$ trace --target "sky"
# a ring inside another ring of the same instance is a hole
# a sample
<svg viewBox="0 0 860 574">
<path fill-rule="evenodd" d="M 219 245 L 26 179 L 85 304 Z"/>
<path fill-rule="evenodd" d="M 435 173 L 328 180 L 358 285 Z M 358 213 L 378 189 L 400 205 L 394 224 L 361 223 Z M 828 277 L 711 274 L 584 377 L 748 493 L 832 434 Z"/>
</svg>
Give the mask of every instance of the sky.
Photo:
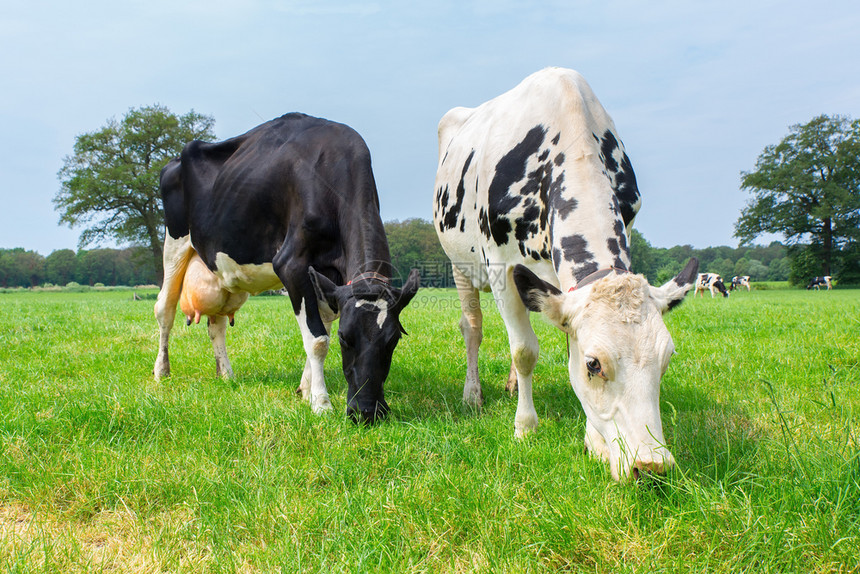
<svg viewBox="0 0 860 574">
<path fill-rule="evenodd" d="M 120 119 L 131 109 L 160 103 L 179 115 L 192 111 L 214 116 L 217 139 L 235 136 L 284 113 L 299 111 L 350 125 L 364 137 L 371 151 L 383 220 L 431 219 L 439 118 L 453 106 L 474 107 L 514 87 L 529 74 L 548 66 L 570 67 L 583 74 L 614 121 L 636 173 L 643 204 L 634 225 L 654 247 L 737 245 L 733 226 L 750 195 L 740 188 L 741 171 L 751 171 L 765 146 L 778 143 L 795 126 L 822 114 L 860 117 L 860 5 L 855 0 L 817 1 L 723 0 L 719 2 L 598 0 L 314 1 L 139 0 L 74 2 L 39 0 L 0 0 L 0 206 L 0 248 L 22 247 L 46 255 L 56 249 L 77 249 L 81 229 L 61 225 L 52 201 L 61 187 L 57 176 L 78 135 L 100 129 L 112 118 Z"/>
</svg>

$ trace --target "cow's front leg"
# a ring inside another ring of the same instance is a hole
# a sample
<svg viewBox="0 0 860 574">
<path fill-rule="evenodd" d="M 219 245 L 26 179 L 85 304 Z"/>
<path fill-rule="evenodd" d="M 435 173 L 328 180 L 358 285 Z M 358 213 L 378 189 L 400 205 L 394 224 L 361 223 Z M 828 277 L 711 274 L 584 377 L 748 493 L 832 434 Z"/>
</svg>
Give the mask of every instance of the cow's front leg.
<svg viewBox="0 0 860 574">
<path fill-rule="evenodd" d="M 226 346 L 226 331 L 228 320 L 227 316 L 210 316 L 208 319 L 208 332 L 213 349 L 216 365 L 216 376 L 227 378 L 233 378 L 233 371 L 228 356 Z"/>
<path fill-rule="evenodd" d="M 309 387 L 310 394 L 303 393 L 303 397 L 310 402 L 313 411 L 317 414 L 332 410 L 330 399 L 324 382 L 324 361 L 328 351 L 330 342 L 330 337 L 329 333 L 330 323 L 324 323 L 316 311 L 316 300 L 302 298 L 300 310 L 296 317 L 301 331 L 304 349 L 307 357 L 305 368 L 300 385 Z M 313 305 L 313 309 L 308 309 L 308 304 Z"/>
<path fill-rule="evenodd" d="M 513 280 L 509 273 L 508 287 L 495 293 L 497 305 L 506 327 L 508 334 L 512 358 L 517 374 L 517 387 L 518 397 L 515 421 L 515 436 L 520 439 L 536 428 L 538 424 L 537 413 L 533 403 L 532 386 L 532 374 L 539 355 L 539 343 L 529 321 L 528 312 L 514 286 Z"/>
<path fill-rule="evenodd" d="M 311 388 L 312 372 L 311 361 L 308 355 L 305 363 L 299 386 L 297 389 L 296 393 L 302 396 L 303 399 L 311 403 Z M 326 330 L 330 335 L 332 322 L 327 320 L 325 323 Z"/>
</svg>

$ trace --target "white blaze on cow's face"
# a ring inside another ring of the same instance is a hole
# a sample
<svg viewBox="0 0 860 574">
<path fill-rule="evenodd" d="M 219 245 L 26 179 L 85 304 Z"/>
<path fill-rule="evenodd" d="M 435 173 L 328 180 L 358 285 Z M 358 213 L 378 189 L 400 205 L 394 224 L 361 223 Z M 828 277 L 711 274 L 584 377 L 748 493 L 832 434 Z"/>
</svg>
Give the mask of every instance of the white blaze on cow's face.
<svg viewBox="0 0 860 574">
<path fill-rule="evenodd" d="M 631 274 L 611 274 L 582 289 L 564 293 L 533 275 L 523 266 L 514 276 L 521 296 L 530 310 L 543 312 L 548 319 L 570 336 L 569 377 L 587 418 L 585 443 L 592 454 L 608 461 L 613 479 L 622 480 L 638 477 L 641 472 L 665 473 L 675 462 L 665 443 L 659 404 L 660 382 L 674 352 L 673 342 L 661 316 L 678 303 L 692 286 L 692 280 L 682 285 L 674 280 L 659 288 L 651 287 L 642 276 Z"/>
</svg>

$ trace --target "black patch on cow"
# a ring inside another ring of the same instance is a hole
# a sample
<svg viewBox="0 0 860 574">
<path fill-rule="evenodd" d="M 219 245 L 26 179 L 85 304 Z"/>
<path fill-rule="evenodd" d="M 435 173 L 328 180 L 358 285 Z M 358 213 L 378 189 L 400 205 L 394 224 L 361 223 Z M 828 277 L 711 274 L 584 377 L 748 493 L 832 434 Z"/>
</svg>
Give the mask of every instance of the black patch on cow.
<svg viewBox="0 0 860 574">
<path fill-rule="evenodd" d="M 515 146 L 500 159 L 495 168 L 495 173 L 488 189 L 488 208 L 489 228 L 494 242 L 498 245 L 507 244 L 509 235 L 512 229 L 511 223 L 507 216 L 521 201 L 521 196 L 517 194 L 511 194 L 510 189 L 513 185 L 526 177 L 526 168 L 529 157 L 538 153 L 546 134 L 545 128 L 538 124 L 528 132 L 520 143 Z"/>
<path fill-rule="evenodd" d="M 553 145 L 557 145 L 560 139 L 560 132 L 553 137 L 551 141 Z"/>
<path fill-rule="evenodd" d="M 538 157 L 538 160 L 542 162 L 546 160 L 549 155 L 550 151 L 549 149 L 545 149 Z"/>
<path fill-rule="evenodd" d="M 619 169 L 618 163 L 613 156 L 614 151 L 618 149 L 619 145 L 617 140 L 610 130 L 606 130 L 600 140 L 600 156 L 604 165 L 608 172 L 615 174 Z"/>
<path fill-rule="evenodd" d="M 484 237 L 489 240 L 491 236 L 491 231 L 489 222 L 489 218 L 486 210 L 482 206 L 479 211 L 478 217 L 479 221 L 479 229 Z"/>
<path fill-rule="evenodd" d="M 556 166 L 561 166 L 565 160 L 566 158 L 564 153 L 559 153 L 555 158 L 553 161 Z"/>
<path fill-rule="evenodd" d="M 588 250 L 588 244 L 586 240 L 582 235 L 575 234 L 561 239 L 561 253 L 565 261 L 573 263 L 575 269 L 574 274 L 574 278 L 578 281 L 589 274 L 597 271 L 598 265 L 594 258 L 594 254 Z"/>
<path fill-rule="evenodd" d="M 553 196 L 553 208 L 558 214 L 563 221 L 578 207 L 578 201 L 574 198 L 566 199 L 562 197 L 560 193 Z"/>
<path fill-rule="evenodd" d="M 636 178 L 628 157 L 625 152 L 622 157 L 620 171 L 616 174 L 615 181 L 615 191 L 620 203 L 621 212 L 625 225 L 629 224 L 634 218 L 636 213 L 634 207 L 640 196 L 637 185 Z"/>
<path fill-rule="evenodd" d="M 563 258 L 562 252 L 559 248 L 555 247 L 552 251 L 552 258 L 553 264 L 556 274 L 558 274 L 560 268 L 560 264 Z"/>
<path fill-rule="evenodd" d="M 465 177 L 475 153 L 474 148 L 466 159 L 461 173 L 461 177 L 457 186 L 455 203 L 449 207 L 442 221 L 443 225 L 439 227 L 445 229 L 451 229 L 457 226 L 457 222 L 459 218 L 465 194 Z M 461 225 L 461 231 L 463 231 L 464 221 Z M 447 185 L 446 187 L 446 205 L 447 203 Z"/>
<path fill-rule="evenodd" d="M 634 206 L 640 197 L 634 171 L 629 159 L 618 140 L 610 130 L 606 130 L 601 137 L 593 134 L 600 147 L 600 158 L 606 170 L 619 204 L 619 208 L 625 225 L 629 224 L 635 216 Z M 621 160 L 616 160 L 614 153 L 622 147 Z"/>
<path fill-rule="evenodd" d="M 613 229 L 616 235 L 615 240 L 620 252 L 615 254 L 620 256 L 620 253 L 628 254 L 629 256 L 629 252 L 626 229 L 623 223 L 620 219 L 617 219 L 613 225 Z"/>
<path fill-rule="evenodd" d="M 620 246 L 617 238 L 608 238 L 607 241 L 607 246 L 610 252 L 617 257 L 621 252 Z"/>
<path fill-rule="evenodd" d="M 594 254 L 587 249 L 588 245 L 587 240 L 581 235 L 575 234 L 561 239 L 561 247 L 565 261 L 574 262 L 578 264 L 582 264 L 594 258 Z"/>
<path fill-rule="evenodd" d="M 537 234 L 538 230 L 537 221 L 541 211 L 538 205 L 532 202 L 525 210 L 522 216 L 516 219 L 515 224 L 515 236 L 518 241 L 523 241 L 527 240 L 529 236 Z"/>
</svg>

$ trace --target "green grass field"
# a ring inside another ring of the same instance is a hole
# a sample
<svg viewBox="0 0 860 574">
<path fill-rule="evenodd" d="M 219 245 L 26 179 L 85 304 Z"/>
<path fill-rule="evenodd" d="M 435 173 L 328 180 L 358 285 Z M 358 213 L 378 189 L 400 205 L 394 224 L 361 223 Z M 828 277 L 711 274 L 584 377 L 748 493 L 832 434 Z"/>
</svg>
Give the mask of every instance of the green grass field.
<svg viewBox="0 0 860 574">
<path fill-rule="evenodd" d="M 455 292 L 424 289 L 401 317 L 409 336 L 399 344 L 385 394 L 394 412 L 386 423 L 365 429 L 345 418 L 345 385 L 336 343 L 327 361 L 326 375 L 336 414 L 318 417 L 294 393 L 304 364 L 298 330 L 286 298 L 254 297 L 240 312 L 227 338 L 236 379 L 217 380 L 205 326 L 176 325 L 171 348 L 172 376 L 156 384 L 151 374 L 158 338 L 151 300 L 133 301 L 130 292 L 1 294 L 0 303 L 0 571 L 9 572 L 850 572 L 860 570 L 860 292 L 781 290 L 734 293 L 730 299 L 692 298 L 665 318 L 678 352 L 663 381 L 661 400 L 666 437 L 679 465 L 668 477 L 631 485 L 613 483 L 606 468 L 583 453 L 584 414 L 566 378 L 565 344 L 561 334 L 538 317 L 532 318 L 543 348 L 535 376 L 535 402 L 541 421 L 537 432 L 520 442 L 512 436 L 516 401 L 502 391 L 510 362 L 505 331 L 490 299 L 485 299 L 485 334 L 480 361 L 486 404 L 479 414 L 460 406 L 465 364 Z"/>
</svg>

